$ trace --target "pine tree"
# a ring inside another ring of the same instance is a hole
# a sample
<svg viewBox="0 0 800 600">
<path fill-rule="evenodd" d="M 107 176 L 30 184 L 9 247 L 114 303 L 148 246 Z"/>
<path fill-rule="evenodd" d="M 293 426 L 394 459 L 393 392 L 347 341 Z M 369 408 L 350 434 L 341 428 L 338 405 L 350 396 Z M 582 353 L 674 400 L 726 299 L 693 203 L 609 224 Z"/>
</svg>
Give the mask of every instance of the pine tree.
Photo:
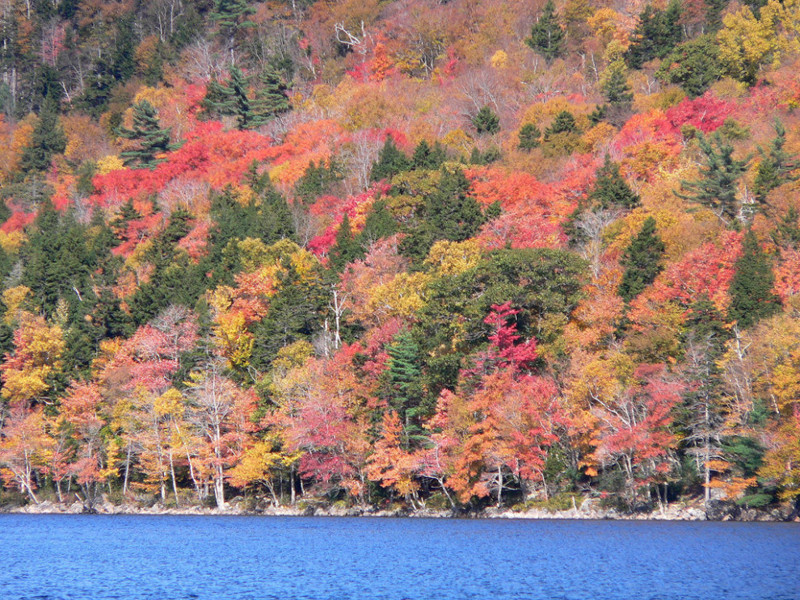
<svg viewBox="0 0 800 600">
<path fill-rule="evenodd" d="M 470 184 L 463 172 L 459 169 L 452 171 L 443 168 L 441 180 L 438 189 L 428 198 L 425 211 L 428 226 L 437 239 L 444 239 L 452 241 L 465 241 L 476 233 L 485 220 L 479 204 L 469 192 Z"/>
<path fill-rule="evenodd" d="M 250 15 L 255 14 L 256 10 L 247 0 L 216 0 L 215 6 L 211 14 L 211 19 L 217 22 L 220 29 L 220 33 L 226 37 L 229 50 L 233 59 L 233 55 L 236 35 L 243 28 L 256 26 L 253 22 L 248 19 Z"/>
<path fill-rule="evenodd" d="M 256 99 L 252 99 L 248 96 L 249 80 L 238 67 L 234 66 L 229 69 L 229 80 L 226 86 L 214 81 L 209 83 L 206 96 L 203 101 L 204 110 L 221 115 L 232 115 L 236 117 L 237 128 L 241 130 L 256 128 L 266 123 L 272 115 L 266 113 L 262 104 Z"/>
<path fill-rule="evenodd" d="M 397 148 L 392 137 L 388 135 L 375 163 L 373 163 L 370 175 L 370 181 L 379 181 L 384 179 L 388 179 L 409 168 L 409 161 L 405 154 Z"/>
<path fill-rule="evenodd" d="M 772 141 L 768 153 L 759 147 L 759 152 L 762 159 L 758 166 L 754 185 L 754 189 L 756 197 L 762 205 L 765 201 L 766 195 L 772 190 L 789 181 L 794 181 L 798 178 L 793 173 L 799 166 L 794 157 L 784 150 L 786 139 L 786 130 L 780 121 L 776 118 L 774 125 L 776 136 Z"/>
<path fill-rule="evenodd" d="M 65 152 L 67 139 L 59 119 L 57 102 L 51 98 L 47 98 L 43 104 L 40 112 L 38 121 L 32 133 L 30 143 L 24 150 L 20 162 L 20 166 L 23 172 L 40 172 L 49 169 L 53 156 Z"/>
<path fill-rule="evenodd" d="M 577 132 L 577 124 L 573 115 L 568 111 L 564 110 L 559 112 L 555 117 L 553 123 L 545 130 L 545 138 L 562 133 L 573 133 Z"/>
<path fill-rule="evenodd" d="M 542 133 L 536 125 L 528 123 L 521 127 L 518 136 L 519 143 L 518 144 L 518 148 L 522 150 L 532 150 L 540 145 Z"/>
<path fill-rule="evenodd" d="M 446 159 L 446 153 L 444 149 L 438 141 L 434 144 L 433 149 L 425 140 L 421 140 L 413 152 L 411 163 L 412 169 L 427 170 L 439 169 Z"/>
<path fill-rule="evenodd" d="M 347 264 L 357 259 L 362 257 L 362 250 L 352 231 L 349 215 L 345 212 L 343 219 L 338 229 L 335 244 L 329 254 L 329 260 L 331 268 L 337 272 L 343 271 Z"/>
<path fill-rule="evenodd" d="M 649 284 L 653 282 L 664 267 L 661 263 L 665 249 L 665 245 L 656 232 L 656 220 L 649 216 L 644 222 L 640 231 L 625 251 L 620 262 L 625 269 L 618 290 L 619 295 L 628 303 L 643 291 Z"/>
<path fill-rule="evenodd" d="M 364 227 L 357 238 L 360 246 L 365 250 L 372 244 L 378 240 L 392 235 L 396 233 L 398 229 L 396 221 L 386 206 L 386 202 L 382 200 L 376 200 L 367 214 Z"/>
<path fill-rule="evenodd" d="M 479 134 L 487 133 L 494 134 L 500 130 L 500 123 L 499 118 L 489 106 L 485 104 L 472 119 L 472 123 Z"/>
<path fill-rule="evenodd" d="M 624 63 L 620 58 L 611 62 L 603 75 L 601 83 L 601 88 L 608 102 L 613 105 L 619 105 L 629 103 L 633 100 L 633 95 L 630 87 L 627 82 L 627 69 Z"/>
<path fill-rule="evenodd" d="M 628 185 L 620 173 L 619 165 L 611 160 L 607 153 L 603 165 L 597 172 L 597 177 L 593 188 L 588 197 L 603 208 L 619 207 L 627 209 L 635 207 L 639 202 L 639 198 Z"/>
<path fill-rule="evenodd" d="M 544 7 L 542 14 L 532 28 L 530 37 L 525 40 L 525 43 L 535 51 L 539 53 L 549 62 L 560 56 L 564 52 L 565 39 L 565 35 L 555 10 L 555 5 L 553 0 L 548 0 Z"/>
<path fill-rule="evenodd" d="M 698 131 L 698 142 L 705 156 L 705 165 L 701 168 L 700 179 L 693 181 L 681 181 L 681 187 L 686 193 L 676 193 L 679 197 L 697 202 L 708 207 L 726 224 L 731 225 L 739 215 L 739 206 L 737 196 L 737 181 L 746 170 L 749 162 L 749 157 L 739 160 L 733 159 L 733 146 L 723 142 L 719 134 L 715 133 L 709 141 L 702 133 Z"/>
<path fill-rule="evenodd" d="M 640 69 L 645 63 L 657 58 L 662 58 L 670 52 L 682 41 L 682 29 L 679 22 L 681 13 L 680 0 L 672 0 L 665 11 L 659 10 L 648 4 L 639 16 L 639 21 L 631 36 L 633 40 L 625 55 L 627 63 L 631 68 Z"/>
<path fill-rule="evenodd" d="M 273 69 L 267 69 L 259 78 L 262 87 L 258 90 L 257 97 L 258 108 L 263 115 L 270 117 L 289 111 L 291 107 L 287 94 L 288 87 L 278 73 Z"/>
<path fill-rule="evenodd" d="M 780 310 L 780 302 L 773 292 L 774 276 L 771 265 L 752 230 L 748 230 L 743 241 L 743 253 L 736 263 L 734 275 L 729 291 L 731 299 L 729 315 L 742 328 L 748 328 L 760 320 L 769 317 Z"/>
<path fill-rule="evenodd" d="M 143 168 L 153 169 L 165 159 L 158 156 L 175 149 L 180 145 L 170 143 L 170 128 L 161 128 L 157 111 L 146 99 L 133 106 L 133 129 L 122 128 L 118 129 L 118 135 L 123 138 L 138 142 L 138 148 L 124 151 L 119 155 L 126 166 L 137 164 Z"/>
<path fill-rule="evenodd" d="M 430 408 L 425 406 L 423 402 L 425 396 L 422 381 L 421 357 L 420 349 L 409 332 L 402 332 L 395 337 L 394 342 L 388 349 L 389 359 L 386 374 L 385 396 L 388 406 L 397 412 L 403 425 L 404 433 L 404 441 L 406 448 L 410 448 L 412 444 L 420 439 L 422 430 L 420 424 L 421 419 Z"/>
</svg>

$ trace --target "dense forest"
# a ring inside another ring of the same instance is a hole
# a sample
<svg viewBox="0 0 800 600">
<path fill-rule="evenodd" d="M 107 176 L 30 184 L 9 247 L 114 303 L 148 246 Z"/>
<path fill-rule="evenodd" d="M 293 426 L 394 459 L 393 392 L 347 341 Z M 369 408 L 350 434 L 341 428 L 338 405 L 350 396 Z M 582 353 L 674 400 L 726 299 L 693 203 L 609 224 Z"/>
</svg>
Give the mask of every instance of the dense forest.
<svg viewBox="0 0 800 600">
<path fill-rule="evenodd" d="M 409 0 L 0 0 L 0 467 L 2 504 L 61 501 L 221 506 L 236 495 L 276 505 L 315 502 L 465 510 L 488 506 L 560 508 L 588 497 L 622 511 L 647 511 L 674 502 L 721 503 L 753 508 L 797 505 L 800 492 L 800 125 L 800 0 Z"/>
</svg>

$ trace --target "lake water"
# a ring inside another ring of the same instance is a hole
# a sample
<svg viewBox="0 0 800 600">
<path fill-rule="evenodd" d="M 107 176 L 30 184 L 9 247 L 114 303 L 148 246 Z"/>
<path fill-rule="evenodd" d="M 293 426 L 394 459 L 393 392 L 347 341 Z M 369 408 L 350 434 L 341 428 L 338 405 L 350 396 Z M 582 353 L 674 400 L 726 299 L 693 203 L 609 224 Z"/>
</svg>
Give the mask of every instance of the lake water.
<svg viewBox="0 0 800 600">
<path fill-rule="evenodd" d="M 107 600 L 285 600 L 462 600 L 466 599 L 597 600 L 800 600 L 800 526 L 794 524 L 567 521 L 232 517 L 0 515 L 0 600 Z"/>
</svg>

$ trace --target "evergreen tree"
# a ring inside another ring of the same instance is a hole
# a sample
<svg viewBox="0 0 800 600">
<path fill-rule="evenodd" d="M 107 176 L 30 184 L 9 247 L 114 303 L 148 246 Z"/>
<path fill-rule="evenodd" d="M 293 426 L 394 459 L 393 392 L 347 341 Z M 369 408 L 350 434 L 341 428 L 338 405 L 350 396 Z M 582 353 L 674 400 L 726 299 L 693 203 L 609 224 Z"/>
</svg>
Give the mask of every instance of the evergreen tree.
<svg viewBox="0 0 800 600">
<path fill-rule="evenodd" d="M 427 199 L 425 211 L 427 224 L 431 231 L 436 235 L 436 239 L 444 239 L 452 241 L 465 241 L 474 235 L 485 221 L 479 203 L 469 194 L 470 184 L 462 170 L 458 169 L 451 172 L 443 167 L 441 180 L 438 189 Z"/>
<path fill-rule="evenodd" d="M 702 133 L 698 131 L 698 142 L 705 156 L 705 163 L 701 169 L 700 178 L 694 181 L 681 181 L 681 188 L 687 193 L 676 193 L 679 197 L 697 202 L 710 208 L 724 222 L 729 225 L 734 223 L 739 214 L 739 208 L 737 196 L 737 181 L 746 170 L 750 157 L 740 160 L 733 159 L 733 146 L 723 142 L 719 134 L 715 133 L 709 141 Z"/>
<path fill-rule="evenodd" d="M 472 119 L 472 124 L 476 129 L 477 133 L 481 134 L 485 133 L 494 134 L 500 130 L 500 123 L 499 118 L 489 106 L 485 104 Z"/>
<path fill-rule="evenodd" d="M 761 156 L 761 161 L 758 166 L 754 186 L 756 197 L 763 206 L 767 193 L 788 181 L 794 181 L 798 178 L 793 173 L 799 166 L 794 157 L 784 150 L 786 139 L 786 130 L 780 121 L 776 118 L 774 125 L 776 136 L 772 141 L 768 153 L 759 147 L 759 152 Z"/>
<path fill-rule="evenodd" d="M 359 245 L 362 249 L 367 250 L 371 244 L 380 239 L 388 237 L 396 233 L 398 229 L 396 221 L 386 206 L 386 202 L 382 200 L 376 200 L 373 204 L 366 216 L 364 227 L 358 236 Z"/>
<path fill-rule="evenodd" d="M 617 293 L 628 303 L 641 293 L 648 285 L 652 283 L 663 268 L 662 262 L 665 246 L 656 231 L 656 220 L 649 216 L 644 222 L 640 231 L 624 252 L 621 263 L 625 269 Z"/>
<path fill-rule="evenodd" d="M 67 139 L 59 119 L 57 102 L 51 98 L 47 98 L 44 102 L 40 111 L 38 121 L 32 133 L 30 143 L 24 150 L 20 160 L 20 166 L 23 172 L 40 172 L 49 169 L 53 156 L 65 152 Z"/>
<path fill-rule="evenodd" d="M 370 175 L 370 181 L 379 181 L 384 179 L 388 179 L 401 172 L 406 171 L 409 167 L 409 161 L 403 152 L 398 149 L 391 136 L 387 136 L 377 159 L 373 164 Z"/>
<path fill-rule="evenodd" d="M 221 115 L 235 115 L 237 123 L 237 128 L 241 130 L 256 128 L 266 123 L 273 115 L 267 112 L 264 103 L 255 98 L 251 99 L 248 94 L 249 86 L 249 80 L 238 67 L 234 66 L 229 69 L 229 80 L 227 86 L 214 82 L 210 83 L 203 104 L 205 110 Z M 277 101 L 273 96 L 272 101 Z"/>
<path fill-rule="evenodd" d="M 256 24 L 249 20 L 249 16 L 255 14 L 256 10 L 247 0 L 216 0 L 214 8 L 211 14 L 211 19 L 217 23 L 221 34 L 226 38 L 229 52 L 231 53 L 231 60 L 233 56 L 236 35 L 243 28 L 252 27 Z"/>
<path fill-rule="evenodd" d="M 261 86 L 257 94 L 258 107 L 263 114 L 269 117 L 274 116 L 289 111 L 291 107 L 287 94 L 288 87 L 280 76 L 275 70 L 270 68 L 263 73 L 259 78 Z"/>
<path fill-rule="evenodd" d="M 336 240 L 335 244 L 329 254 L 329 263 L 332 269 L 337 272 L 343 271 L 347 264 L 363 256 L 361 247 L 352 232 L 349 216 L 345 211 L 343 219 L 337 231 Z"/>
<path fill-rule="evenodd" d="M 774 276 L 771 265 L 752 230 L 748 230 L 743 241 L 743 253 L 736 263 L 734 275 L 729 291 L 731 299 L 729 314 L 730 318 L 736 321 L 741 328 L 748 328 L 760 320 L 768 317 L 780 311 L 780 301 L 772 291 L 774 283 Z"/>
<path fill-rule="evenodd" d="M 423 440 L 421 424 L 422 418 L 431 412 L 432 406 L 425 402 L 425 393 L 422 381 L 422 357 L 419 348 L 410 332 L 401 332 L 394 338 L 394 342 L 388 349 L 389 358 L 383 394 L 390 409 L 395 410 L 403 424 L 404 445 L 408 450 L 414 443 Z"/>
<path fill-rule="evenodd" d="M 545 139 L 554 135 L 565 133 L 575 133 L 578 131 L 577 124 L 573 115 L 568 111 L 564 110 L 559 112 L 555 117 L 553 123 L 545 130 Z"/>
<path fill-rule="evenodd" d="M 111 74 L 117 82 L 125 82 L 133 76 L 136 67 L 135 58 L 135 51 L 134 24 L 132 15 L 127 15 L 120 20 L 117 26 L 117 33 L 114 46 L 111 64 Z"/>
<path fill-rule="evenodd" d="M 306 205 L 313 203 L 318 197 L 324 194 L 329 193 L 335 184 L 344 178 L 344 174 L 338 162 L 335 158 L 331 158 L 326 165 L 322 160 L 318 165 L 312 160 L 304 173 L 295 185 L 295 195 Z"/>
<path fill-rule="evenodd" d="M 692 98 L 702 95 L 710 86 L 721 78 L 722 74 L 719 61 L 719 49 L 715 37 L 710 35 L 704 35 L 680 45 L 667 55 L 656 73 L 656 77 L 661 81 L 679 85 Z"/>
<path fill-rule="evenodd" d="M 605 72 L 601 84 L 601 88 L 608 102 L 613 105 L 629 104 L 633 99 L 633 95 L 630 87 L 627 82 L 627 70 L 624 63 L 620 58 L 611 62 Z"/>
<path fill-rule="evenodd" d="M 421 140 L 413 152 L 411 163 L 412 169 L 427 170 L 439 169 L 445 161 L 447 157 L 444 149 L 438 141 L 434 144 L 433 149 L 425 140 Z"/>
<path fill-rule="evenodd" d="M 175 149 L 180 145 L 170 143 L 170 128 L 161 128 L 157 111 L 146 99 L 133 106 L 133 129 L 121 128 L 117 132 L 120 137 L 138 142 L 138 148 L 123 151 L 120 156 L 126 166 L 137 164 L 143 168 L 153 169 L 165 159 L 159 157 L 159 155 Z"/>
<path fill-rule="evenodd" d="M 549 62 L 560 56 L 563 53 L 565 44 L 565 35 L 557 14 L 553 0 L 548 0 L 544 7 L 542 14 L 532 28 L 530 37 L 525 39 L 525 43 L 535 51 L 539 53 Z"/>
<path fill-rule="evenodd" d="M 680 24 L 681 9 L 679 0 L 671 0 L 665 11 L 659 10 L 648 4 L 639 16 L 639 21 L 631 36 L 633 40 L 626 53 L 626 61 L 631 68 L 640 69 L 645 63 L 657 58 L 662 58 L 670 52 L 682 41 L 682 30 Z"/>
<path fill-rule="evenodd" d="M 536 125 L 528 123 L 521 127 L 518 136 L 519 143 L 518 144 L 518 148 L 522 150 L 532 150 L 540 145 L 542 133 Z"/>
<path fill-rule="evenodd" d="M 619 165 L 611 160 L 607 153 L 603 165 L 597 172 L 597 177 L 593 188 L 589 195 L 590 200 L 598 204 L 603 208 L 618 207 L 629 209 L 635 207 L 639 202 L 639 198 L 628 185 L 620 173 Z"/>
</svg>

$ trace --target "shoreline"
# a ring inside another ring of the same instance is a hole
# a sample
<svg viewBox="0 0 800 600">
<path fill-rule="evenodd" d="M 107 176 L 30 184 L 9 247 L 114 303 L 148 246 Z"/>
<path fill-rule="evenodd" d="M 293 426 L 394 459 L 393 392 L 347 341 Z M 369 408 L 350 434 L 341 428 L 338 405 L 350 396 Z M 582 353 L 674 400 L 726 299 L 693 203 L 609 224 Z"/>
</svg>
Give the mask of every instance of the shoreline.
<svg viewBox="0 0 800 600">
<path fill-rule="evenodd" d="M 224 509 L 198 506 L 166 507 L 157 504 L 151 507 L 144 507 L 128 504 L 116 505 L 108 502 L 99 503 L 88 511 L 82 503 L 64 504 L 43 501 L 38 504 L 0 507 L 0 514 L 54 514 L 172 516 L 220 516 L 315 517 L 416 518 L 443 519 L 512 519 L 535 520 L 568 520 L 685 521 L 748 522 L 791 522 L 800 523 L 800 514 L 789 507 L 783 506 L 767 510 L 744 509 L 725 506 L 708 516 L 701 506 L 694 504 L 673 504 L 660 511 L 633 513 L 622 513 L 612 509 L 602 509 L 591 506 L 558 511 L 531 509 L 520 511 L 491 507 L 476 511 L 462 511 L 423 509 L 379 509 L 375 507 L 355 507 L 321 506 L 313 507 L 269 506 L 257 509 L 245 509 L 242 502 L 231 501 Z"/>
</svg>

